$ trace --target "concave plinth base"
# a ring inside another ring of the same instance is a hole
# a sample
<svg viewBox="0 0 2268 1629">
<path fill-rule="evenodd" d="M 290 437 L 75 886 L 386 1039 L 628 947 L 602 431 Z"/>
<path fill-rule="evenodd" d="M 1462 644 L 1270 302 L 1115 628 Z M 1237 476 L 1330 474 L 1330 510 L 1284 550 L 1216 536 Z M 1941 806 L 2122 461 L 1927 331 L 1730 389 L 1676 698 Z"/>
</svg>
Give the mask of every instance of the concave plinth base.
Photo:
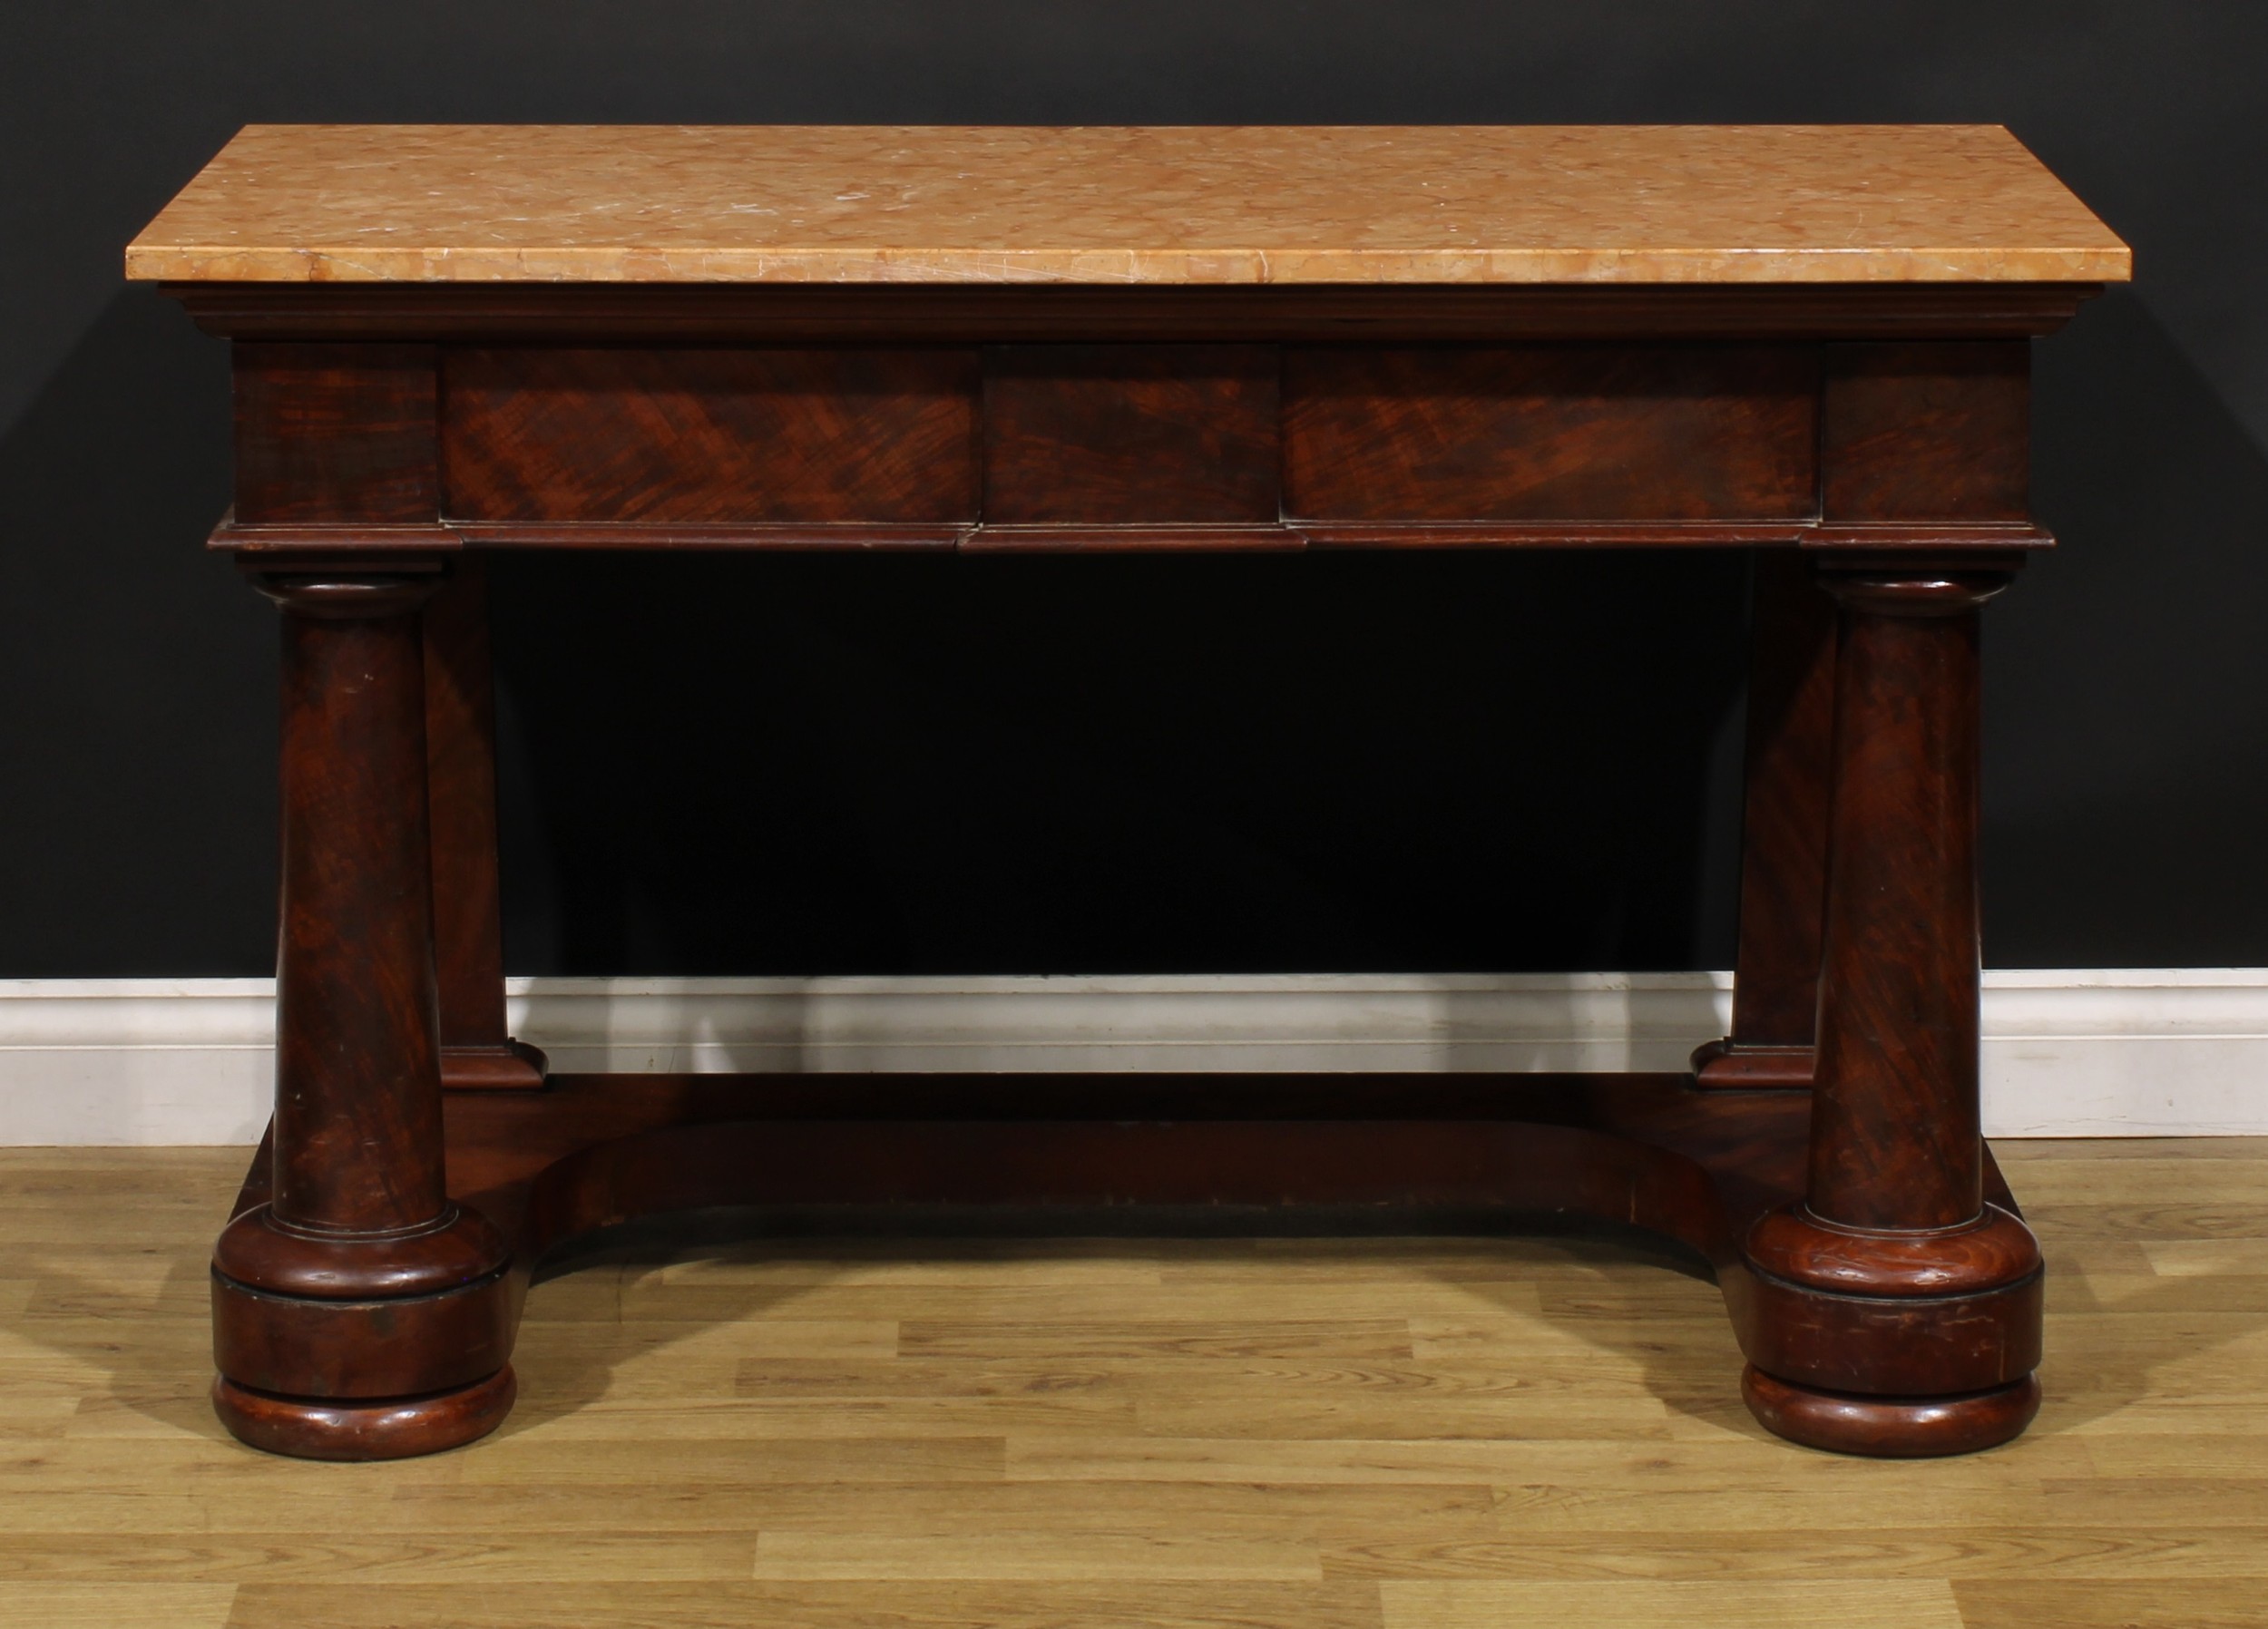
<svg viewBox="0 0 2268 1629">
<path fill-rule="evenodd" d="M 701 1210 L 861 1211 L 1011 1206 L 1025 1214 L 1110 1212 L 1138 1227 L 1143 1205 L 1219 1216 L 1238 1231 L 1298 1230 L 1300 1210 L 1353 1213 L 1368 1232 L 1408 1221 L 1491 1232 L 1589 1220 L 1659 1234 L 1708 1264 L 1725 1289 L 1744 1347 L 1762 1351 L 1742 1322 L 1758 1314 L 1738 1243 L 1759 1215 L 1800 1195 L 1811 1109 L 1807 1092 L 1697 1088 L 1689 1075 L 1077 1075 L 558 1076 L 542 1091 L 461 1091 L 446 1095 L 447 1158 L 453 1197 L 490 1218 L 511 1242 L 515 1288 L 578 1240 L 627 1223 Z M 508 1369 L 492 1381 L 443 1396 L 362 1404 L 277 1398 L 221 1381 L 215 1399 L 232 1432 L 269 1452 L 336 1458 L 398 1457 L 455 1446 L 494 1428 L 512 1401 Z M 2005 1441 L 2030 1415 L 2009 1401 L 1858 1400 L 1843 1409 L 1757 1376 L 1750 1402 L 1782 1435 L 1844 1451 L 1893 1455 L 1956 1452 Z M 239 1207 L 266 1198 L 263 1159 Z M 1995 1170 L 1987 1189 L 2011 1205 Z"/>
</svg>

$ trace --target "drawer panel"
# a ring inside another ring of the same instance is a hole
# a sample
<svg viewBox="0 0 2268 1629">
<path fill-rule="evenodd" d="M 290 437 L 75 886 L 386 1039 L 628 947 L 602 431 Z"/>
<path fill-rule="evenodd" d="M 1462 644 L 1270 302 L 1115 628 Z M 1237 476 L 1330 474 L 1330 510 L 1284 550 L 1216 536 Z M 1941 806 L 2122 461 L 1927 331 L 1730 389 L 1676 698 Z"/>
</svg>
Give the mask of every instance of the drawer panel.
<svg viewBox="0 0 2268 1629">
<path fill-rule="evenodd" d="M 1813 346 L 1672 346 L 1453 348 L 1292 347 L 1284 354 L 1285 507 L 1295 519 L 1395 521 L 1664 521 L 1804 518 L 1817 513 L 1818 351 Z"/>
<path fill-rule="evenodd" d="M 977 354 L 973 349 L 463 349 L 444 353 L 441 434 L 445 512 L 460 521 L 711 523 L 973 521 L 978 507 Z"/>
<path fill-rule="evenodd" d="M 1002 346 L 987 351 L 985 364 L 986 455 L 984 515 L 988 523 L 1271 523 L 1278 518 L 1278 356 L 1271 346 L 1109 345 Z"/>
</svg>

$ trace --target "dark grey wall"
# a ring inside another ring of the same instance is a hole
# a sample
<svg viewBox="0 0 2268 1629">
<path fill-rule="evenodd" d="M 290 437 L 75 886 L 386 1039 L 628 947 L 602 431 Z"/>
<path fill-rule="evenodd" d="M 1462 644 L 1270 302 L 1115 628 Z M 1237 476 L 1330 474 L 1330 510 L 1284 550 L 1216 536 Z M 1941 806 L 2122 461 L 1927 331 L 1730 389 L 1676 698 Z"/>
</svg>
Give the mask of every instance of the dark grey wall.
<svg viewBox="0 0 2268 1629">
<path fill-rule="evenodd" d="M 920 4 L 920 0 L 400 0 L 367 7 L 282 0 L 109 0 L 0 11 L 0 976 L 257 973 L 269 965 L 273 882 L 271 612 L 197 546 L 226 496 L 225 356 L 164 300 L 119 282 L 120 247 L 242 122 L 276 120 L 1198 122 L 1987 121 L 2007 122 L 2137 248 L 2140 288 L 2100 301 L 2038 353 L 2037 509 L 2065 541 L 1989 613 L 1988 955 L 1998 965 L 2268 964 L 2268 124 L 2256 111 L 2268 9 L 2231 1 L 1682 0 Z M 1729 954 L 1742 568 L 1729 557 L 1208 561 L 507 561 L 499 570 L 510 960 L 531 972 L 1722 966 Z"/>
</svg>

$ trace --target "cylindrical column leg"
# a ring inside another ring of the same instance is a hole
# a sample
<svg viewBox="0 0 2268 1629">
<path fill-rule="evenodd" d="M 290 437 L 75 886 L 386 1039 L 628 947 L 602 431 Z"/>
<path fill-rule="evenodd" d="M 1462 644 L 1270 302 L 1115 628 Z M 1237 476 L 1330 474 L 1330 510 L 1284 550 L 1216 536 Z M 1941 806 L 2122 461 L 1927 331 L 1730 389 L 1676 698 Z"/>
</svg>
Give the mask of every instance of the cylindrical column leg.
<svg viewBox="0 0 2268 1629">
<path fill-rule="evenodd" d="M 258 575 L 257 584 L 283 609 L 282 881 L 272 1198 L 231 1221 L 214 1252 L 216 1409 L 232 1432 L 255 1447 L 308 1458 L 380 1458 L 435 1451 L 482 1435 L 501 1420 L 512 1400 L 508 1250 L 492 1224 L 449 1201 L 445 1182 L 425 778 L 425 703 L 417 610 L 434 578 L 361 572 Z"/>
<path fill-rule="evenodd" d="M 1698 1049 L 1692 1060 L 1697 1084 L 1708 1088 L 1807 1088 L 1812 1084 L 1824 878 L 1834 679 L 1835 607 L 1821 590 L 1808 561 L 1794 550 L 1764 550 L 1755 554 L 1738 934 L 1730 1034 Z"/>
<path fill-rule="evenodd" d="M 501 932 L 494 732 L 495 722 L 484 565 L 479 553 L 468 553 L 454 562 L 449 580 L 423 608 L 428 779 L 436 961 L 439 977 L 442 1078 L 445 1088 L 456 1089 L 532 1089 L 543 1087 L 547 1065 L 543 1052 L 508 1035 Z"/>
<path fill-rule="evenodd" d="M 1978 1098 L 1980 971 L 1976 863 L 1980 606 L 2007 582 L 2008 571 L 1901 566 L 1893 570 L 1823 570 L 1822 581 L 1840 604 L 1829 863 L 1807 1198 L 1760 1218 L 1747 1239 L 1746 1399 L 1767 1428 L 1813 1446 L 1869 1455 L 1938 1455 L 1989 1447 L 2019 1434 L 2038 1409 L 2041 1262 L 2034 1238 L 2018 1217 L 1984 1202 Z"/>
</svg>

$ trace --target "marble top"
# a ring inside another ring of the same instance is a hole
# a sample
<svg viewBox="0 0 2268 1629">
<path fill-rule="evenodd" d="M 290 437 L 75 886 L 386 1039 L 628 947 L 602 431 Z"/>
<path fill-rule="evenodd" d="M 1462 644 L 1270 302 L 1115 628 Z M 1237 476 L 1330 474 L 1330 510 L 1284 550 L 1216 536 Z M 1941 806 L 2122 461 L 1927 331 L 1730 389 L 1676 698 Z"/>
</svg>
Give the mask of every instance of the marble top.
<svg viewBox="0 0 2268 1629">
<path fill-rule="evenodd" d="M 1051 282 L 1097 284 L 2098 282 L 2129 277 L 2130 251 L 2004 129 L 1995 126 L 734 127 L 259 125 L 244 129 L 127 249 L 128 277 L 188 282 Z"/>
</svg>

